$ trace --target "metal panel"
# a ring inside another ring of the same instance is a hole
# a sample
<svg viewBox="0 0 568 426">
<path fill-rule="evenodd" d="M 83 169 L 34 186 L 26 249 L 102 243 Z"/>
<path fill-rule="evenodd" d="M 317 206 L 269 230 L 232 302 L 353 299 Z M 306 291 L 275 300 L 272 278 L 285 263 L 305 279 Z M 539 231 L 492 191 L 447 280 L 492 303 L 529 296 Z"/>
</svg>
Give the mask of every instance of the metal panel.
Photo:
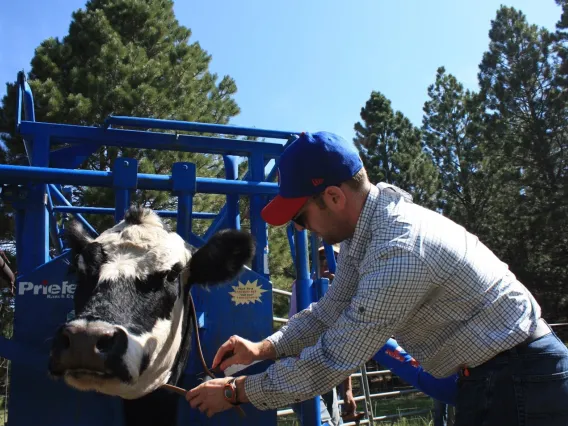
<svg viewBox="0 0 568 426">
<path fill-rule="evenodd" d="M 68 252 L 63 255 L 18 278 L 16 286 L 16 315 L 14 323 L 14 336 L 11 343 L 14 350 L 21 349 L 12 360 L 12 366 L 9 405 L 9 426 L 54 425 L 101 426 L 99 425 L 122 426 L 120 400 L 98 394 L 75 391 L 61 382 L 55 381 L 47 376 L 47 362 L 52 336 L 59 325 L 64 322 L 73 309 L 73 295 L 75 287 L 75 280 L 73 275 L 68 274 Z"/>
<path fill-rule="evenodd" d="M 204 327 L 200 329 L 200 337 L 205 361 L 210 367 L 217 350 L 233 333 L 253 341 L 260 341 L 272 333 L 272 285 L 268 280 L 247 268 L 239 278 L 229 283 L 204 289 L 196 287 L 192 290 L 197 312 L 204 312 Z M 199 425 L 217 426 L 276 425 L 276 410 L 261 411 L 256 409 L 250 404 L 243 404 L 243 408 L 247 416 L 242 418 L 233 410 L 215 415 L 210 419 L 195 410 L 187 410 L 185 406 L 180 407 L 178 426 Z M 186 369 L 185 388 L 191 388 L 201 383 L 203 370 L 201 364 L 194 351 Z M 253 365 L 237 374 L 252 374 L 264 371 L 271 362 L 264 362 Z M 195 338 L 191 347 L 195 348 Z"/>
</svg>

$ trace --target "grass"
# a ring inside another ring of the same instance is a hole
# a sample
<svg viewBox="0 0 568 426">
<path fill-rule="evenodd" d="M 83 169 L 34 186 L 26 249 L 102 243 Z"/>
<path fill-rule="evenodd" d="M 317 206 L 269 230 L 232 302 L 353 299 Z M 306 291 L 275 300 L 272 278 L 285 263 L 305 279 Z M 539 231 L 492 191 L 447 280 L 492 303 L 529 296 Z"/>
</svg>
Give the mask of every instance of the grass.
<svg viewBox="0 0 568 426">
<path fill-rule="evenodd" d="M 403 396 L 373 400 L 373 410 L 375 417 L 384 415 L 401 414 L 408 412 L 429 409 L 433 409 L 433 400 L 421 394 L 411 394 Z M 378 425 L 399 426 L 433 426 L 433 420 L 430 413 L 426 413 L 411 416 L 378 421 L 373 422 Z M 301 426 L 294 414 L 278 418 L 277 426 Z M 358 411 L 362 410 L 361 401 L 358 405 Z"/>
</svg>

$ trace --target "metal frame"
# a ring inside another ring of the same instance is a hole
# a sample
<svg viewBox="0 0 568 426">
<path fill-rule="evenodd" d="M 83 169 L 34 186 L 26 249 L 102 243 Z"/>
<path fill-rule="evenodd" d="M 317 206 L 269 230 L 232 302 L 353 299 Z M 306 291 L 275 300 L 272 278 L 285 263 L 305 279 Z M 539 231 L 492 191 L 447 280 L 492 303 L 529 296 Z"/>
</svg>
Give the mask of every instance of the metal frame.
<svg viewBox="0 0 568 426">
<path fill-rule="evenodd" d="M 278 158 L 286 144 L 294 140 L 299 132 L 280 131 L 223 125 L 132 117 L 108 117 L 101 127 L 58 124 L 35 121 L 33 92 L 21 71 L 18 78 L 16 133 L 23 138 L 29 166 L 0 165 L 0 183 L 4 200 L 13 205 L 15 213 L 18 273 L 17 282 L 37 271 L 52 271 L 68 252 L 61 238 L 59 215 L 71 215 L 78 219 L 94 237 L 98 233 L 84 218 L 83 214 L 113 214 L 115 222 L 121 221 L 131 201 L 132 192 L 138 189 L 166 190 L 177 197 L 178 211 L 158 211 L 159 216 L 177 219 L 177 233 L 197 247 L 222 228 L 240 228 L 239 196 L 250 195 L 250 213 L 251 231 L 257 246 L 250 273 L 270 286 L 268 264 L 268 230 L 259 213 L 278 189 L 277 184 L 271 182 L 277 171 Z M 132 158 L 117 158 L 111 171 L 77 170 L 78 166 L 101 146 L 222 154 L 225 165 L 226 179 L 196 177 L 195 163 L 174 163 L 170 175 L 139 174 L 137 161 Z M 13 382 L 9 401 L 10 425 L 19 426 L 18 414 L 13 409 L 29 402 L 23 399 L 23 382 L 39 373 L 29 366 L 33 366 L 41 372 L 46 353 L 30 344 L 29 329 L 23 326 L 31 315 L 32 305 L 17 292 L 15 299 L 16 308 L 13 340 L 0 339 L 0 355 L 17 362 L 13 364 Z M 114 188 L 115 207 L 74 206 L 67 195 L 69 188 L 64 185 Z M 293 253 L 294 262 L 301 267 L 297 275 L 301 287 L 310 288 L 307 245 L 307 235 L 305 231 L 296 234 L 297 248 Z M 198 193 L 226 194 L 226 203 L 219 213 L 193 213 L 193 196 Z M 319 425 L 319 406 L 316 399 L 306 402 L 303 425 Z M 202 236 L 192 233 L 192 219 L 213 219 L 211 226 Z M 199 312 L 201 328 L 215 327 L 216 313 Z M 238 178 L 238 157 L 247 157 L 249 170 L 243 180 Z M 281 140 L 262 142 L 229 138 L 217 135 L 231 135 Z M 310 292 L 305 291 L 300 306 L 307 306 L 312 300 Z M 206 133 L 216 136 L 178 134 L 182 131 Z M 144 130 L 125 130 L 115 126 L 126 126 Z M 254 418 L 249 417 L 246 424 L 255 424 Z M 196 306 L 201 298 L 196 294 Z"/>
</svg>

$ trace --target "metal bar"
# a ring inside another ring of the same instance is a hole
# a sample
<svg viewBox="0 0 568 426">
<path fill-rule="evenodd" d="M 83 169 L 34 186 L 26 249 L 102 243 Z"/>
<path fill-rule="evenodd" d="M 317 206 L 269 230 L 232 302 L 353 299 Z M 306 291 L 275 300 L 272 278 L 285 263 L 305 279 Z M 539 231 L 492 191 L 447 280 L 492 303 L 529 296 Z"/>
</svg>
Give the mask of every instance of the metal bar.
<svg viewBox="0 0 568 426">
<path fill-rule="evenodd" d="M 111 125 L 117 125 L 135 127 L 197 132 L 204 133 L 213 133 L 237 135 L 271 138 L 288 139 L 295 134 L 300 134 L 297 132 L 293 132 L 261 129 L 227 125 L 202 123 L 171 120 L 120 116 L 108 116 L 104 123 L 104 128 L 108 128 Z"/>
<path fill-rule="evenodd" d="M 27 82 L 23 71 L 19 71 L 17 76 L 18 82 L 18 104 L 16 124 L 16 134 L 19 130 L 20 124 L 22 120 L 21 114 L 22 112 L 22 104 L 23 102 L 24 114 L 24 120 L 31 122 L 35 122 L 35 113 L 33 96 L 31 88 Z M 27 138 L 23 138 L 24 147 L 28 161 L 31 164 L 32 147 Z"/>
<path fill-rule="evenodd" d="M 60 236 L 60 230 L 54 213 L 53 206 L 53 202 L 49 185 L 48 184 L 46 189 L 47 195 L 47 207 L 49 215 L 50 237 L 55 249 L 56 254 L 59 255 L 63 250 L 64 246 Z"/>
<path fill-rule="evenodd" d="M 275 288 L 273 288 L 272 291 L 274 293 L 289 296 L 287 297 L 291 297 L 293 293 L 286 291 Z"/>
<path fill-rule="evenodd" d="M 173 181 L 173 193 L 178 196 L 178 205 L 177 232 L 184 240 L 189 241 L 192 230 L 192 214 L 193 198 L 196 186 L 196 165 L 193 163 L 184 163 L 180 162 L 173 165 L 172 175 Z"/>
<path fill-rule="evenodd" d="M 390 374 L 392 375 L 393 374 L 391 370 L 379 370 L 377 371 L 371 371 L 366 373 L 366 376 L 381 375 Z M 363 374 L 359 373 L 355 373 L 350 376 L 353 378 L 361 378 Z"/>
<path fill-rule="evenodd" d="M 115 194 L 115 214 L 114 212 L 115 223 L 120 222 L 124 217 L 126 210 L 130 207 L 131 193 L 136 190 L 138 171 L 138 160 L 131 158 L 117 158 L 114 165 L 113 174 L 113 183 Z"/>
<path fill-rule="evenodd" d="M 357 422 L 348 422 L 341 424 L 344 426 L 352 426 L 365 424 L 369 424 L 371 422 L 367 419 L 364 419 Z"/>
<path fill-rule="evenodd" d="M 54 183 L 79 186 L 112 187 L 113 183 L 112 172 L 80 170 L 57 169 L 53 168 L 5 165 L 0 165 L 0 183 L 11 184 L 42 183 Z M 223 179 L 205 178 L 197 178 L 197 192 L 201 193 L 262 195 L 277 194 L 278 187 L 275 183 L 246 181 L 239 180 L 235 181 Z M 138 189 L 147 189 L 172 191 L 172 181 L 170 175 L 138 174 Z"/>
<path fill-rule="evenodd" d="M 296 282 L 296 291 L 298 311 L 305 309 L 313 302 L 311 287 L 312 283 L 309 273 L 308 248 L 308 239 L 306 230 L 298 231 L 296 229 L 295 234 Z M 321 426 L 320 395 L 301 403 L 302 407 L 302 424 L 305 426 L 311 425 L 316 426 Z"/>
<path fill-rule="evenodd" d="M 33 136 L 37 134 L 50 134 L 52 145 L 66 143 L 74 144 L 85 142 L 92 144 L 143 149 L 149 149 L 228 155 L 247 156 L 253 153 L 258 153 L 270 158 L 275 158 L 281 155 L 283 148 L 282 143 L 248 141 L 223 138 L 188 135 L 180 135 L 165 133 L 133 130 L 111 129 L 104 129 L 97 127 L 22 121 L 19 130 L 20 134 Z"/>
<path fill-rule="evenodd" d="M 365 364 L 362 364 L 360 369 L 362 377 L 362 380 L 361 380 L 363 387 L 365 402 L 365 414 L 371 425 L 373 425 L 374 412 L 372 404 L 371 396 L 368 378 Z"/>
<path fill-rule="evenodd" d="M 431 412 L 431 410 L 427 409 L 423 409 L 421 410 L 416 410 L 405 412 L 400 412 L 396 414 L 385 415 L 381 416 L 377 416 L 372 420 L 379 421 L 388 420 L 396 418 L 406 417 L 409 416 L 422 414 L 426 414 Z"/>
<path fill-rule="evenodd" d="M 283 318 L 277 317 L 273 317 L 273 321 L 276 322 L 282 323 L 286 323 L 290 320 Z"/>
<path fill-rule="evenodd" d="M 114 214 L 115 208 L 95 207 L 69 206 L 54 206 L 53 209 L 54 212 L 63 213 L 72 213 L 95 214 Z M 207 212 L 196 212 L 192 213 L 192 219 L 213 219 L 217 217 L 217 213 Z M 177 218 L 177 211 L 161 210 L 153 210 L 158 216 L 168 218 Z"/>
<path fill-rule="evenodd" d="M 62 209 L 66 208 L 71 209 L 75 208 L 70 203 L 65 197 L 57 188 L 54 184 L 49 184 L 50 191 L 58 200 L 66 205 L 65 207 L 61 206 L 54 206 L 53 210 L 58 212 L 58 209 Z M 82 224 L 91 235 L 92 237 L 96 237 L 99 235 L 96 231 L 84 217 L 80 213 L 76 213 L 70 210 L 69 213 L 72 213 L 77 220 Z M 113 215 L 114 213 L 114 209 L 111 209 Z"/>
<path fill-rule="evenodd" d="M 256 249 L 252 264 L 252 269 L 263 276 L 264 278 L 269 279 L 268 258 L 267 248 L 268 240 L 267 233 L 268 235 L 267 224 L 262 220 L 261 211 L 264 206 L 264 199 L 257 193 L 250 198 L 250 210 L 251 230 L 256 242 Z M 249 159 L 249 168 L 252 180 L 260 184 L 273 185 L 277 188 L 276 184 L 264 182 L 265 177 L 264 172 L 265 165 L 263 156 L 257 153 L 253 153 Z"/>
<path fill-rule="evenodd" d="M 25 204 L 25 216 L 23 230 L 24 235 L 22 241 L 25 246 L 16 248 L 26 253 L 23 257 L 23 264 L 18 264 L 18 270 L 25 271 L 31 270 L 49 261 L 49 216 L 46 208 L 47 182 L 38 182 L 38 184 L 30 186 Z M 40 169 L 47 168 L 49 164 L 49 139 L 47 135 L 39 135 L 34 138 L 30 162 L 33 167 L 27 166 L 23 166 L 23 168 L 32 169 Z"/>
<path fill-rule="evenodd" d="M 230 229 L 240 229 L 239 199 L 239 194 L 229 194 L 226 196 L 227 216 L 227 224 Z M 225 168 L 225 178 L 229 180 L 238 180 L 238 161 L 239 157 L 234 156 L 224 155 L 223 157 Z"/>
<path fill-rule="evenodd" d="M 413 393 L 420 393 L 422 392 L 416 389 L 407 389 L 409 390 L 405 390 L 386 392 L 382 393 L 372 394 L 371 393 L 370 398 L 383 398 L 392 396 L 396 396 Z"/>
</svg>

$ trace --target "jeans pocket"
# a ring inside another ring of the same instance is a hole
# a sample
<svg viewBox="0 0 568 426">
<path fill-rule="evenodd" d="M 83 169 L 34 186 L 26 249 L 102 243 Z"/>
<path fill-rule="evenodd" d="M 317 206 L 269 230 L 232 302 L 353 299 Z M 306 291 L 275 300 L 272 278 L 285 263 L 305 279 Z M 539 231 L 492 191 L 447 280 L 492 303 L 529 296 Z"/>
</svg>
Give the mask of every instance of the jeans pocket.
<svg viewBox="0 0 568 426">
<path fill-rule="evenodd" d="M 491 373 L 478 377 L 460 377 L 457 384 L 456 407 L 455 422 L 456 426 L 482 426 L 486 418 L 491 400 Z"/>
<path fill-rule="evenodd" d="M 524 426 L 564 426 L 568 425 L 568 369 L 548 374 L 539 374 L 516 376 L 514 380 L 516 384 L 515 389 L 520 417 Z"/>
</svg>

